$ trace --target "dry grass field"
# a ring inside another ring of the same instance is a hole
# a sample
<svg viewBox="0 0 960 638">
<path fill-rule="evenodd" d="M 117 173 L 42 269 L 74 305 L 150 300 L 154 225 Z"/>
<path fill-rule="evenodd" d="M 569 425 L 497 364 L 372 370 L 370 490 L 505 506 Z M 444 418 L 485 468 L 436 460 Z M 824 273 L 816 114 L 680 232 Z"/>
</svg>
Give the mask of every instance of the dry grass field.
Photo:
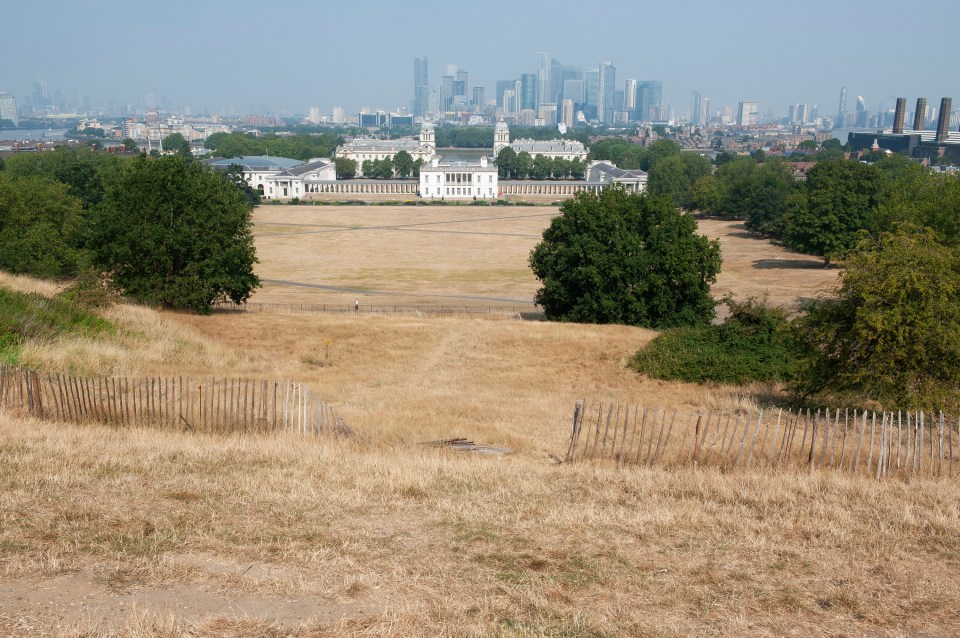
<svg viewBox="0 0 960 638">
<path fill-rule="evenodd" d="M 261 206 L 254 213 L 256 243 L 261 262 L 257 272 L 267 283 L 251 300 L 261 302 L 338 304 L 348 308 L 359 294 L 364 305 L 416 304 L 437 305 L 531 306 L 538 283 L 528 268 L 527 258 L 558 210 L 554 207 L 310 206 Z M 790 252 L 749 236 L 738 222 L 708 219 L 699 221 L 701 232 L 721 241 L 725 265 L 715 288 L 718 297 L 731 291 L 739 296 L 769 294 L 773 303 L 792 304 L 799 298 L 810 298 L 836 278 L 837 270 L 824 270 L 820 259 Z"/>
<path fill-rule="evenodd" d="M 302 380 L 330 401 L 362 439 L 349 443 L 288 437 L 227 436 L 39 422 L 0 412 L 0 636 L 140 636 L 795 636 L 946 637 L 960 634 L 960 488 L 954 479 L 879 482 L 835 473 L 727 473 L 711 468 L 651 469 L 555 464 L 549 455 L 565 451 L 574 399 L 582 396 L 682 407 L 730 407 L 756 404 L 777 395 L 777 388 L 702 386 L 646 380 L 625 369 L 626 359 L 655 333 L 630 327 L 567 325 L 509 320 L 338 314 L 219 314 L 199 318 L 120 304 L 105 313 L 120 330 L 109 341 L 73 338 L 27 344 L 21 355 L 26 366 L 91 374 L 170 374 L 282 377 Z M 368 286 L 438 303 L 427 293 L 512 298 L 536 287 L 520 278 L 533 238 L 392 231 L 343 231 L 308 248 L 289 237 L 285 250 L 258 225 L 261 276 L 303 279 L 322 261 L 329 269 L 309 282 Z M 719 285 L 789 303 L 831 280 L 837 272 L 810 268 L 765 242 L 743 236 L 735 225 L 707 220 L 700 227 L 723 242 L 727 270 Z M 443 215 L 474 231 L 537 235 L 550 217 L 479 220 L 511 209 L 264 207 L 257 214 L 291 215 L 273 222 L 384 225 L 392 211 L 408 224 Z M 424 441 L 457 436 L 514 449 L 504 457 L 477 456 L 420 445 Z M 470 237 L 496 251 L 503 263 L 459 261 Z M 0 286 L 52 294 L 55 286 L 0 274 Z M 428 272 L 403 271 L 434 241 Z M 296 300 L 297 289 L 269 286 L 257 296 Z M 482 281 L 499 269 L 505 274 L 496 287 Z M 518 207 L 518 215 L 551 210 Z M 387 267 L 374 278 L 362 272 Z M 379 243 L 368 251 L 362 237 Z"/>
</svg>

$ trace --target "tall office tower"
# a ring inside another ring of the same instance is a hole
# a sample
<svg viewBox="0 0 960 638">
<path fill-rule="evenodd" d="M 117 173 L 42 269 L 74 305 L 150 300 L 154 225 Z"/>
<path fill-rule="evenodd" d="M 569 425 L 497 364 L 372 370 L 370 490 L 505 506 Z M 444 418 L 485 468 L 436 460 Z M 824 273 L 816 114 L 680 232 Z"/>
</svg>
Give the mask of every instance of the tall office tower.
<svg viewBox="0 0 960 638">
<path fill-rule="evenodd" d="M 945 97 L 941 99 L 936 136 L 936 141 L 940 142 L 947 139 L 949 132 L 950 119 L 952 114 L 952 97 Z"/>
<path fill-rule="evenodd" d="M 477 110 L 482 109 L 485 105 L 485 87 L 479 86 L 475 86 L 472 90 L 472 103 Z"/>
<path fill-rule="evenodd" d="M 801 103 L 797 105 L 796 119 L 797 117 L 797 123 L 802 124 L 806 124 L 809 120 L 807 103 Z"/>
<path fill-rule="evenodd" d="M 597 119 L 597 109 L 599 93 L 599 69 L 589 69 L 585 75 L 585 100 L 586 106 L 585 110 L 587 119 Z"/>
<path fill-rule="evenodd" d="M 558 122 L 557 117 L 558 115 L 556 103 L 540 103 L 538 110 L 538 118 L 543 120 L 543 126 L 555 126 Z"/>
<path fill-rule="evenodd" d="M 41 110 L 50 105 L 50 101 L 46 81 L 41 77 L 37 77 L 33 83 L 32 99 L 34 108 Z"/>
<path fill-rule="evenodd" d="M 504 114 L 517 114 L 519 111 L 517 101 L 516 93 L 515 89 L 505 89 L 502 98 L 502 110 Z"/>
<path fill-rule="evenodd" d="M 574 105 L 582 105 L 584 102 L 584 81 L 581 79 L 570 79 L 564 81 L 562 93 L 564 100 L 568 99 L 572 101 Z"/>
<path fill-rule="evenodd" d="M 455 78 L 453 74 L 448 74 L 441 77 L 440 92 L 440 108 L 445 111 L 449 109 L 453 99 L 454 82 Z"/>
<path fill-rule="evenodd" d="M 464 70 L 458 70 L 455 75 L 454 88 L 454 98 L 462 98 L 455 101 L 466 102 L 468 97 L 470 88 L 469 85 L 468 72 Z"/>
<path fill-rule="evenodd" d="M 0 92 L 0 120 L 10 120 L 16 128 L 19 124 L 16 101 L 12 94 L 5 92 Z"/>
<path fill-rule="evenodd" d="M 895 134 L 902 134 L 904 130 L 904 126 L 906 102 L 906 97 L 898 97 L 896 101 L 896 105 L 893 126 L 891 131 Z"/>
<path fill-rule="evenodd" d="M 574 101 L 569 98 L 563 98 L 562 104 L 561 121 L 568 127 L 572 127 L 574 123 Z"/>
<path fill-rule="evenodd" d="M 312 124 L 316 125 L 320 123 L 320 111 L 319 107 L 315 106 L 310 106 L 308 113 L 308 121 Z"/>
<path fill-rule="evenodd" d="M 810 110 L 810 121 L 813 123 L 817 123 L 819 116 L 819 105 L 813 105 Z"/>
<path fill-rule="evenodd" d="M 737 122 L 738 126 L 755 126 L 758 122 L 758 115 L 759 111 L 757 102 L 753 101 L 743 101 L 739 103 Z"/>
<path fill-rule="evenodd" d="M 700 105 L 700 116 L 701 126 L 708 126 L 710 123 L 710 98 L 702 98 Z"/>
<path fill-rule="evenodd" d="M 843 86 L 841 90 L 837 115 L 834 125 L 834 128 L 842 128 L 845 126 L 847 103 L 847 87 Z"/>
<path fill-rule="evenodd" d="M 521 109 L 536 109 L 538 101 L 537 93 L 538 89 L 538 85 L 537 76 L 532 73 L 523 73 L 520 78 L 521 87 L 520 92 Z"/>
<path fill-rule="evenodd" d="M 544 103 L 549 101 L 549 97 L 551 84 L 551 71 L 552 69 L 551 60 L 548 53 L 542 51 L 540 67 L 538 71 L 537 93 L 536 98 L 537 103 Z"/>
<path fill-rule="evenodd" d="M 921 97 L 917 99 L 914 120 L 913 131 L 922 131 L 925 127 L 927 102 L 925 97 Z"/>
<path fill-rule="evenodd" d="M 690 122 L 693 125 L 702 126 L 704 123 L 701 118 L 701 108 L 702 94 L 696 90 L 691 93 Z M 635 101 L 634 102 L 634 110 L 636 110 Z"/>
<path fill-rule="evenodd" d="M 415 59 L 414 78 L 414 93 L 413 112 L 415 116 L 425 116 L 428 110 L 429 93 L 428 60 L 426 56 Z"/>
<path fill-rule="evenodd" d="M 583 80 L 583 72 L 578 67 L 562 65 L 554 59 L 551 64 L 551 77 L 550 102 L 556 101 L 559 105 L 565 97 L 570 97 L 564 95 L 564 89 L 565 83 L 569 80 Z"/>
<path fill-rule="evenodd" d="M 501 109 L 504 107 L 503 98 L 504 91 L 509 89 L 512 90 L 515 84 L 515 80 L 497 80 L 495 86 L 496 106 Z"/>
<path fill-rule="evenodd" d="M 637 82 L 635 79 L 627 79 L 624 81 L 623 98 L 623 105 L 622 110 L 629 113 L 631 118 L 636 109 L 636 104 Z"/>
<path fill-rule="evenodd" d="M 633 118 L 638 121 L 654 121 L 662 119 L 662 81 L 640 81 L 637 85 L 637 98 L 636 100 L 637 112 Z"/>
<path fill-rule="evenodd" d="M 795 124 L 797 117 L 797 105 L 793 104 L 788 105 L 787 124 Z"/>
<path fill-rule="evenodd" d="M 862 128 L 868 127 L 868 114 L 865 102 L 865 100 L 862 95 L 857 97 L 855 126 Z"/>
<path fill-rule="evenodd" d="M 616 71 L 615 67 L 611 61 L 601 61 L 599 69 L 599 80 L 597 106 L 597 117 L 601 124 L 611 123 L 613 119 L 616 76 Z"/>
</svg>

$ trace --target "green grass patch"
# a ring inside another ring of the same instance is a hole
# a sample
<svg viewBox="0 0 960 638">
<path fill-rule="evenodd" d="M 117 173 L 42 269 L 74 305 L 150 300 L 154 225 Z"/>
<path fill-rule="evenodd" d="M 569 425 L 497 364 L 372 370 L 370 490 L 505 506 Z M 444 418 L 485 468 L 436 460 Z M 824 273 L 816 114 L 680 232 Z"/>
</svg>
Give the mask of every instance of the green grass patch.
<svg viewBox="0 0 960 638">
<path fill-rule="evenodd" d="M 724 301 L 731 309 L 731 315 L 723 324 L 678 328 L 664 332 L 633 356 L 628 365 L 636 371 L 658 379 L 701 383 L 712 382 L 736 385 L 752 381 L 779 382 L 791 380 L 796 372 L 797 362 L 788 320 L 781 309 L 769 307 L 761 300 L 750 299 L 742 303 L 728 299 Z"/>
<path fill-rule="evenodd" d="M 89 336 L 115 333 L 114 325 L 99 316 L 85 309 L 70 299 L 57 297 L 49 298 L 38 294 L 17 292 L 0 288 L 0 363 L 14 365 L 18 362 L 20 349 L 23 343 L 29 340 L 42 340 L 66 334 Z"/>
</svg>

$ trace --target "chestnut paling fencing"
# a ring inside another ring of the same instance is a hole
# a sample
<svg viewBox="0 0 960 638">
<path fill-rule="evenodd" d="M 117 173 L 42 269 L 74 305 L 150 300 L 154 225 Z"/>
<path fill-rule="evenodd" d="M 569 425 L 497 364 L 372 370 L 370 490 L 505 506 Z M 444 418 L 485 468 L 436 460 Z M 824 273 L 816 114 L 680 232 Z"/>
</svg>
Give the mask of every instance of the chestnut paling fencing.
<svg viewBox="0 0 960 638">
<path fill-rule="evenodd" d="M 615 402 L 594 402 L 578 401 L 575 407 L 566 462 L 605 461 L 621 465 L 671 466 L 696 464 L 735 468 L 829 468 L 881 478 L 889 476 L 953 476 L 955 462 L 960 467 L 960 450 L 954 450 L 953 431 L 960 433 L 958 420 L 943 413 L 918 411 L 872 412 L 853 410 L 795 410 L 773 409 L 683 412 L 665 407 L 650 408 Z"/>
<path fill-rule="evenodd" d="M 125 426 L 147 425 L 173 429 L 227 433 L 251 433 L 280 431 L 313 435 L 327 434 L 337 437 L 351 437 L 355 435 L 330 405 L 300 383 L 284 380 L 177 377 L 80 377 L 62 374 L 42 374 L 36 371 L 12 367 L 0 367 L 0 408 L 44 419 L 72 421 L 100 421 Z"/>
</svg>

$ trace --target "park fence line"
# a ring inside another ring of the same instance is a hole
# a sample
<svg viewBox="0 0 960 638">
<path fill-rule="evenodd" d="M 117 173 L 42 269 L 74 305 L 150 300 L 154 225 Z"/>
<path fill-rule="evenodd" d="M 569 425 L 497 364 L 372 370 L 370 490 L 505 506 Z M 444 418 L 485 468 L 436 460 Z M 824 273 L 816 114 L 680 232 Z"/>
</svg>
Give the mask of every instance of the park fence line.
<svg viewBox="0 0 960 638">
<path fill-rule="evenodd" d="M 335 437 L 354 437 L 353 432 L 331 406 L 302 384 L 294 381 L 275 379 L 171 377 L 80 377 L 60 373 L 46 374 L 18 367 L 0 366 L 0 408 L 42 419 L 76 422 L 95 421 L 124 426 L 157 426 L 167 429 L 221 433 L 253 433 L 286 432 L 307 435 L 331 435 Z"/>
<path fill-rule="evenodd" d="M 252 302 L 241 304 L 227 302 L 214 305 L 216 309 L 232 312 L 259 313 L 325 313 L 395 315 L 418 316 L 428 315 L 435 316 L 476 316 L 509 318 L 513 319 L 522 318 L 524 314 L 536 314 L 536 309 L 532 307 L 502 306 L 411 305 L 399 304 L 364 304 L 358 309 L 349 304 L 308 304 Z"/>
<path fill-rule="evenodd" d="M 903 411 L 877 413 L 865 411 L 768 409 L 696 411 L 684 413 L 666 407 L 650 408 L 618 402 L 588 402 L 581 400 L 575 404 L 566 463 L 607 461 L 617 465 L 672 466 L 707 465 L 730 469 L 825 468 L 879 478 L 894 476 L 953 476 L 955 459 L 960 463 L 953 441 L 953 433 L 960 425 L 956 419 L 941 412 Z"/>
</svg>

